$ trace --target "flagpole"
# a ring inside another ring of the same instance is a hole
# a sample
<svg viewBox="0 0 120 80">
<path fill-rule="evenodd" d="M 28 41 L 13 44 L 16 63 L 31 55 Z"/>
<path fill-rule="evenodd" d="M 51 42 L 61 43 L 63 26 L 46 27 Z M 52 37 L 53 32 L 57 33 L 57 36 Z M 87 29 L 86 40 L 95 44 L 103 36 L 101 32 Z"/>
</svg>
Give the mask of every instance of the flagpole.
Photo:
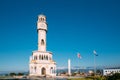
<svg viewBox="0 0 120 80">
<path fill-rule="evenodd" d="M 80 72 L 80 61 L 78 57 L 78 72 Z"/>
<path fill-rule="evenodd" d="M 80 58 L 79 60 L 79 74 L 80 72 Z"/>
<path fill-rule="evenodd" d="M 95 56 L 97 55 L 94 55 L 94 76 L 96 76 L 96 61 Z"/>
<path fill-rule="evenodd" d="M 80 53 L 77 54 L 78 60 L 78 72 L 80 72 L 80 60 L 79 60 L 81 57 Z"/>
</svg>

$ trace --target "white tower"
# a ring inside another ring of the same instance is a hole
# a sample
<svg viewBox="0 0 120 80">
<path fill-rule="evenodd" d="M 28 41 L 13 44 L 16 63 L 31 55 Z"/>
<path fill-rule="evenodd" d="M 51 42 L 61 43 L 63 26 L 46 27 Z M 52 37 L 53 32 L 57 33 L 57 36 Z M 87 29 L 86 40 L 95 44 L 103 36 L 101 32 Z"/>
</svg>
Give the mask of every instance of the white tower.
<svg viewBox="0 0 120 80">
<path fill-rule="evenodd" d="M 47 29 L 46 16 L 44 15 L 39 15 L 38 18 L 37 25 L 38 39 L 38 49 L 37 51 L 33 51 L 32 56 L 30 56 L 29 73 L 30 71 L 29 75 L 32 76 L 56 76 L 56 63 L 57 62 L 53 61 L 52 56 L 52 52 L 50 52 L 46 51 L 46 35 Z"/>
<path fill-rule="evenodd" d="M 68 59 L 68 74 L 71 75 L 71 68 L 70 59 Z"/>
<path fill-rule="evenodd" d="M 39 15 L 38 18 L 37 24 L 38 38 L 38 51 L 42 51 L 45 52 L 46 50 L 46 34 L 47 28 L 46 17 L 43 15 Z"/>
</svg>

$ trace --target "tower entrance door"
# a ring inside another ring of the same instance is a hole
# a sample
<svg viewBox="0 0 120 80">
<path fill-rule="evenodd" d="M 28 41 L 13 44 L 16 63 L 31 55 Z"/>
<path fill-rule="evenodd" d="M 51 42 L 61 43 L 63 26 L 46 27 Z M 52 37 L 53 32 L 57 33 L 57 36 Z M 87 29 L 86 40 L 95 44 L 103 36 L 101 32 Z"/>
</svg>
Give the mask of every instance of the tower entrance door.
<svg viewBox="0 0 120 80">
<path fill-rule="evenodd" d="M 42 75 L 46 75 L 46 69 L 43 67 L 41 71 Z"/>
</svg>

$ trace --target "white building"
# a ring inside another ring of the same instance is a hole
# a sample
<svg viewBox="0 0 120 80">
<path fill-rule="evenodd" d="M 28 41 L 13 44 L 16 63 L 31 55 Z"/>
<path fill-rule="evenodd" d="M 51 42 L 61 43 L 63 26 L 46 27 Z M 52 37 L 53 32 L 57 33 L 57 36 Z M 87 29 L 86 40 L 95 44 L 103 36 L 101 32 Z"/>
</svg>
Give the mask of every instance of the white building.
<svg viewBox="0 0 120 80">
<path fill-rule="evenodd" d="M 46 50 L 46 35 L 47 29 L 46 16 L 42 15 L 39 15 L 38 18 L 37 25 L 38 39 L 38 49 L 39 50 L 35 51 L 32 52 L 32 56 L 30 56 L 29 69 L 29 75 L 32 76 L 56 76 L 56 63 L 57 62 L 53 61 L 52 57 L 52 53 L 47 51 Z"/>
<path fill-rule="evenodd" d="M 103 71 L 103 75 L 106 76 L 107 75 L 111 75 L 115 73 L 120 73 L 120 69 L 104 69 Z"/>
</svg>

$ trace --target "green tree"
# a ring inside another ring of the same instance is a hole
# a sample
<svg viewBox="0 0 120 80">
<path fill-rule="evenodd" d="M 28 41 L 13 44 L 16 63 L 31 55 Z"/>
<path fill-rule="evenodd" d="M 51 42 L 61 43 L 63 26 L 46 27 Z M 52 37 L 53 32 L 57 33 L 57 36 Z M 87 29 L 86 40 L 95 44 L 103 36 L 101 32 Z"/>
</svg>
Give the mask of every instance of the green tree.
<svg viewBox="0 0 120 80">
<path fill-rule="evenodd" d="M 13 73 L 8 74 L 11 76 L 15 76 L 17 74 L 13 72 Z"/>
<path fill-rule="evenodd" d="M 102 72 L 99 68 L 96 72 L 96 74 L 97 74 L 101 75 L 102 73 Z"/>
<path fill-rule="evenodd" d="M 108 80 L 120 80 L 120 73 L 117 73 L 113 74 L 113 75 L 108 77 Z"/>
<path fill-rule="evenodd" d="M 5 76 L 8 76 L 8 74 L 5 74 Z"/>
<path fill-rule="evenodd" d="M 16 75 L 20 76 L 24 75 L 24 73 L 19 73 Z"/>
<path fill-rule="evenodd" d="M 64 72 L 63 70 L 62 74 L 66 74 L 65 70 Z"/>
<path fill-rule="evenodd" d="M 76 74 L 77 73 L 72 73 L 72 76 L 75 76 Z"/>
</svg>

